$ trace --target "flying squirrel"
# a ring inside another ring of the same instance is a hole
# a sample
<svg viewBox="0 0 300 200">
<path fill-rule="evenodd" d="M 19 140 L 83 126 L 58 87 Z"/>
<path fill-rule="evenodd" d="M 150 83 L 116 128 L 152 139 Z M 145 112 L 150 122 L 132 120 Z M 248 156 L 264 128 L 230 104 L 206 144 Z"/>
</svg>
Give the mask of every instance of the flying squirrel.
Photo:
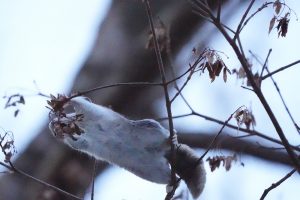
<svg viewBox="0 0 300 200">
<path fill-rule="evenodd" d="M 169 131 L 162 126 L 156 121 L 152 119 L 132 120 L 128 119 L 120 114 L 106 107 L 95 104 L 83 97 L 77 97 L 70 100 L 67 104 L 71 106 L 75 111 L 64 116 L 54 118 L 50 121 L 49 128 L 55 137 L 72 148 L 85 153 L 99 160 L 103 160 L 123 168 L 144 179 L 153 182 L 161 184 L 170 184 L 171 180 L 171 170 L 170 165 L 172 156 L 169 135 Z M 194 199 L 198 198 L 203 191 L 206 180 L 206 173 L 202 161 L 189 146 L 183 144 L 179 144 L 176 138 L 175 143 L 175 151 L 176 155 L 175 166 L 175 171 L 178 176 L 185 181 L 188 188 Z"/>
</svg>

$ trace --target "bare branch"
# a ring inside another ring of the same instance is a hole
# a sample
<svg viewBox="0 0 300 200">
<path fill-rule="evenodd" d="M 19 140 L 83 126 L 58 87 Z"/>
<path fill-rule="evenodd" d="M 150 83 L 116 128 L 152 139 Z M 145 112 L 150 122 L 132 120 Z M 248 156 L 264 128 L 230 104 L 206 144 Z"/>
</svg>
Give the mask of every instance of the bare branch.
<svg viewBox="0 0 300 200">
<path fill-rule="evenodd" d="M 213 147 L 215 149 L 218 151 L 223 150 L 233 151 L 241 155 L 248 155 L 268 161 L 289 166 L 290 168 L 293 164 L 290 159 L 286 152 L 277 150 L 267 149 L 267 147 L 263 148 L 256 143 L 248 140 L 243 140 L 243 139 L 230 136 L 231 134 L 223 130 L 223 133 L 219 136 L 217 141 Z M 195 148 L 207 149 L 210 143 L 215 136 L 216 132 L 178 132 L 178 140 L 183 143 Z"/>
<path fill-rule="evenodd" d="M 166 107 L 167 111 L 168 117 L 170 136 L 169 135 L 171 150 L 171 183 L 174 189 L 170 192 L 167 194 L 165 199 L 172 199 L 173 196 L 175 192 L 177 184 L 176 178 L 176 174 L 175 170 L 176 166 L 175 165 L 176 159 L 175 144 L 173 140 L 176 136 L 174 132 L 173 117 L 172 119 L 171 103 L 168 91 L 168 87 L 165 75 L 164 67 L 158 42 L 157 39 L 154 26 L 152 13 L 151 10 L 149 0 L 145 0 L 144 2 L 146 9 L 147 15 L 149 22 L 150 27 L 153 35 L 154 44 L 156 57 L 158 64 L 159 69 L 164 90 Z"/>
<path fill-rule="evenodd" d="M 32 176 L 15 167 L 11 162 L 9 164 L 11 165 L 8 165 L 0 161 L 0 165 L 1 165 L 12 171 L 17 174 L 21 175 L 34 181 L 44 186 L 60 193 L 68 197 L 78 200 L 83 200 L 83 198 L 78 197 L 57 187 L 50 184 Z"/>
<path fill-rule="evenodd" d="M 215 143 L 218 137 L 222 132 L 225 127 L 232 118 L 233 116 L 241 107 L 240 107 L 235 111 L 234 111 L 224 123 L 220 130 L 219 131 L 210 143 L 207 149 L 202 155 L 199 159 L 198 162 L 200 162 L 205 156 L 213 146 Z"/>
<path fill-rule="evenodd" d="M 298 60 L 285 66 L 281 67 L 278 69 L 274 71 L 269 73 L 266 75 L 262 77 L 262 81 L 263 80 L 270 77 L 275 74 L 286 69 L 291 67 L 295 65 L 300 63 L 300 60 Z"/>
<path fill-rule="evenodd" d="M 221 1 L 219 0 L 218 1 L 217 5 L 218 3 L 217 7 L 218 5 L 217 12 L 217 20 L 220 21 L 221 21 Z"/>
<path fill-rule="evenodd" d="M 241 64 L 254 91 L 261 102 L 274 126 L 285 148 L 298 171 L 300 172 L 300 164 L 296 154 L 295 153 L 290 146 L 290 145 L 281 127 L 272 110 L 259 87 L 256 83 L 254 79 L 253 75 L 248 66 L 247 59 L 243 56 L 235 42 L 233 41 L 220 23 L 218 23 L 217 19 L 212 17 L 211 15 L 212 20 L 213 20 L 215 25 L 223 35 L 229 44 L 230 44 L 239 60 Z"/>
<path fill-rule="evenodd" d="M 184 83 L 181 88 L 178 88 L 178 87 L 176 84 L 177 88 L 178 91 L 177 92 L 171 100 L 171 103 L 175 100 L 178 95 L 181 94 L 182 91 L 190 80 L 194 72 L 194 69 L 196 68 L 193 68 L 190 73 L 185 82 Z"/>
<path fill-rule="evenodd" d="M 270 76 L 271 79 L 275 88 L 276 88 L 277 93 L 278 93 L 281 100 L 290 118 L 293 123 L 295 128 L 296 128 L 296 130 L 300 135 L 300 127 L 298 126 L 291 113 L 282 95 L 278 85 L 272 76 Z M 249 51 L 256 60 L 262 65 L 262 64 L 256 56 L 250 51 Z M 269 75 L 270 73 L 270 72 L 266 64 L 266 63 L 265 61 L 264 65 L 268 73 Z M 269 53 L 268 55 L 270 55 L 270 50 Z"/>
<path fill-rule="evenodd" d="M 252 0 L 247 8 L 240 21 L 236 31 L 235 35 L 233 39 L 233 41 L 235 41 L 239 35 L 242 29 L 241 29 L 244 22 L 247 16 L 255 1 L 256 0 Z"/>
<path fill-rule="evenodd" d="M 247 133 L 249 134 L 247 137 L 250 136 L 256 136 L 264 139 L 277 144 L 282 145 L 283 145 L 281 141 L 271 137 L 267 136 L 267 135 L 257 131 L 239 127 L 228 123 L 227 122 L 226 126 L 232 129 Z M 190 112 L 192 113 L 186 114 L 173 116 L 173 119 L 181 118 L 195 115 L 196 116 L 200 117 L 206 120 L 214 122 L 218 124 L 223 125 L 225 124 L 224 121 L 219 120 L 209 116 L 198 113 L 194 111 Z M 300 152 L 300 147 L 292 145 L 290 145 L 291 148 L 299 152 Z M 165 120 L 168 118 L 160 118 L 156 120 Z M 242 137 L 246 137 L 247 136 L 240 136 Z"/>
<path fill-rule="evenodd" d="M 141 87 L 148 86 L 162 86 L 162 84 L 160 83 L 141 82 L 130 82 L 126 83 L 118 83 L 106 85 L 97 87 L 83 91 L 76 92 L 71 98 L 73 98 L 84 95 L 100 90 L 114 87 L 123 86 Z"/>
<path fill-rule="evenodd" d="M 260 200 L 266 199 L 265 198 L 269 192 L 277 187 L 285 181 L 295 173 L 298 170 L 294 169 L 292 170 L 281 179 L 277 182 L 272 184 L 269 188 L 265 189 L 261 197 L 260 196 Z"/>
<path fill-rule="evenodd" d="M 262 67 L 261 74 L 260 75 L 260 79 L 262 76 L 264 71 L 267 66 L 268 60 L 270 55 L 272 51 L 272 49 L 269 49 L 269 51 L 264 63 Z"/>
<path fill-rule="evenodd" d="M 269 7 L 267 6 L 274 3 L 272 2 L 267 2 L 265 3 L 261 6 L 261 7 L 256 10 L 258 11 L 256 11 L 247 18 L 240 29 L 241 32 L 242 30 L 253 17 L 258 13 L 263 10 L 263 9 Z"/>
</svg>

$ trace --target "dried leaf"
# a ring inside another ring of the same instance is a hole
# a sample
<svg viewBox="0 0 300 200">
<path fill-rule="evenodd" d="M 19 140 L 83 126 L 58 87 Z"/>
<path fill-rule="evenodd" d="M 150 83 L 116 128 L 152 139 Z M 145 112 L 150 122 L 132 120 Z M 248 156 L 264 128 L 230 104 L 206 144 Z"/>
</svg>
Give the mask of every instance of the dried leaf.
<svg viewBox="0 0 300 200">
<path fill-rule="evenodd" d="M 209 76 L 211 80 L 212 83 L 218 75 L 219 76 L 223 68 L 226 71 L 224 72 L 223 70 L 223 80 L 227 80 L 227 71 L 230 75 L 231 74 L 230 70 L 229 70 L 221 58 L 215 50 L 206 49 L 195 63 L 195 64 L 199 65 L 196 67 L 203 73 L 204 73 L 206 69 L 209 73 Z"/>
<path fill-rule="evenodd" d="M 54 95 L 50 94 L 51 100 L 46 102 L 48 103 L 49 106 L 50 104 L 50 108 L 51 106 L 53 112 L 58 113 L 58 112 L 63 113 L 63 108 L 65 105 L 69 100 L 69 98 L 67 96 L 58 94 L 56 98 Z"/>
<path fill-rule="evenodd" d="M 228 171 L 231 169 L 232 163 L 233 161 L 237 161 L 237 159 L 236 154 L 231 155 L 233 156 L 215 156 L 211 158 L 210 156 L 206 161 L 208 161 L 212 172 L 217 168 L 219 168 L 221 164 L 222 163 L 223 163 L 223 167 Z"/>
<path fill-rule="evenodd" d="M 247 111 L 248 110 L 243 107 L 242 107 L 238 109 L 235 114 L 234 117 L 236 119 L 238 126 L 242 125 L 244 121 L 245 117 L 245 114 Z"/>
<path fill-rule="evenodd" d="M 269 35 L 272 30 L 274 26 L 276 19 L 275 15 L 270 21 L 269 28 L 269 32 L 268 30 Z"/>
<path fill-rule="evenodd" d="M 245 107 L 242 107 L 238 109 L 235 114 L 234 117 L 236 119 L 238 126 L 242 126 L 240 125 L 244 124 L 249 131 L 250 127 L 251 124 L 253 128 L 256 124 L 255 118 L 251 110 L 249 110 Z"/>
<path fill-rule="evenodd" d="M 214 156 L 216 157 L 209 158 L 211 157 L 207 158 L 206 162 L 207 160 L 209 163 L 210 169 L 211 167 L 211 172 L 213 172 L 217 167 L 218 169 L 221 163 L 221 160 L 219 156 Z"/>
<path fill-rule="evenodd" d="M 223 78 L 224 82 L 227 82 L 227 71 L 225 67 L 223 70 Z"/>
<path fill-rule="evenodd" d="M 213 64 L 214 73 L 216 76 L 220 76 L 219 75 L 223 67 L 223 65 L 222 61 L 218 60 Z"/>
<path fill-rule="evenodd" d="M 4 162 L 9 163 L 11 159 L 11 158 L 13 155 L 13 153 L 11 152 L 9 152 L 5 154 L 5 158 Z"/>
<path fill-rule="evenodd" d="M 5 156 L 4 162 L 9 163 L 13 155 L 17 152 L 14 145 L 14 139 L 13 134 L 10 132 L 5 132 L 5 133 L 2 137 L 2 133 L 0 136 L 1 140 L 1 150 Z"/>
<path fill-rule="evenodd" d="M 19 103 L 24 104 L 25 104 L 25 100 L 23 96 L 21 94 L 20 97 Z"/>
<path fill-rule="evenodd" d="M 157 41 L 158 41 L 160 50 L 162 51 L 163 50 L 167 47 L 168 38 L 167 35 L 167 31 L 166 27 L 162 21 L 160 19 L 159 22 L 157 26 L 155 27 L 154 28 L 155 33 Z M 154 49 L 154 40 L 153 33 L 150 31 L 147 42 L 145 48 L 148 49 Z"/>
<path fill-rule="evenodd" d="M 281 4 L 280 0 L 276 0 L 273 4 L 273 8 L 275 8 L 275 11 L 277 15 L 279 14 L 282 6 L 282 2 Z"/>
<path fill-rule="evenodd" d="M 207 62 L 205 65 L 207 67 L 204 67 L 208 70 L 210 79 L 211 79 L 211 81 L 212 83 L 215 79 L 215 75 L 213 71 L 213 69 L 210 63 Z"/>
<path fill-rule="evenodd" d="M 16 111 L 15 109 L 14 116 L 14 117 L 18 117 L 17 116 L 20 110 L 18 108 Z"/>
<path fill-rule="evenodd" d="M 279 36 L 286 37 L 286 35 L 288 31 L 288 27 L 289 19 L 286 17 L 290 14 L 288 13 L 281 19 L 280 19 L 278 24 L 276 28 L 277 28 L 278 32 L 278 38 Z"/>
<path fill-rule="evenodd" d="M 224 168 L 225 166 L 226 171 L 229 171 L 231 169 L 232 163 L 232 162 L 237 160 L 236 155 L 235 153 L 233 156 L 229 156 L 225 157 L 225 161 L 223 163 Z"/>
</svg>

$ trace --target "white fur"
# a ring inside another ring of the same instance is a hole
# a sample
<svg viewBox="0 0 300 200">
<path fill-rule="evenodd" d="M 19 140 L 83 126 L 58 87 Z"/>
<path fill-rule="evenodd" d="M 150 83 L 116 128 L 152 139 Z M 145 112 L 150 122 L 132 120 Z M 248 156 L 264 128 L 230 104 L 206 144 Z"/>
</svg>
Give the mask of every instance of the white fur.
<svg viewBox="0 0 300 200">
<path fill-rule="evenodd" d="M 170 183 L 170 175 L 171 171 L 169 165 L 168 159 L 165 157 L 170 153 L 169 135 L 169 131 L 160 125 L 157 121 L 150 119 L 138 120 L 136 121 L 128 119 L 108 108 L 89 102 L 82 97 L 78 97 L 71 100 L 70 104 L 74 107 L 76 114 L 83 114 L 83 120 L 77 123 L 84 132 L 80 135 L 73 135 L 77 140 L 72 139 L 67 133 L 62 138 L 58 137 L 57 138 L 62 140 L 66 144 L 79 151 L 84 152 L 94 157 L 117 165 L 124 168 L 142 178 L 153 182 L 165 184 Z M 52 123 L 57 119 L 53 119 L 49 126 L 53 133 Z M 202 192 L 204 184 L 201 189 Z"/>
</svg>

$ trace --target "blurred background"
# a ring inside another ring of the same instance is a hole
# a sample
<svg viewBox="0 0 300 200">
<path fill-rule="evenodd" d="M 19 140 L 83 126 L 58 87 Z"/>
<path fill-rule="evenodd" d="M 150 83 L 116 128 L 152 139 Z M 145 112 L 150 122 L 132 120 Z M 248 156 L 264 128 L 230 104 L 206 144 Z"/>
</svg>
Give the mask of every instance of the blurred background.
<svg viewBox="0 0 300 200">
<path fill-rule="evenodd" d="M 18 93 L 25 96 L 25 105 L 4 109 L 7 98 L 1 98 L 0 126 L 2 136 L 5 131 L 13 132 L 17 153 L 13 158 L 16 167 L 35 177 L 85 199 L 90 199 L 94 162 L 92 158 L 72 150 L 55 140 L 50 134 L 48 127 L 49 119 L 46 98 L 37 94 L 68 94 L 73 91 L 80 91 L 98 86 L 122 82 L 143 81 L 158 82 L 160 78 L 154 51 L 145 48 L 149 32 L 149 27 L 144 6 L 140 1 L 98 0 L 83 1 L 59 0 L 46 1 L 30 0 L 25 1 L 9 0 L 0 0 L 0 97 Z M 206 187 L 200 199 L 259 199 L 265 189 L 292 170 L 292 166 L 288 156 L 280 146 L 257 137 L 236 138 L 246 134 L 226 127 L 215 147 L 204 159 L 217 155 L 228 156 L 236 152 L 238 158 L 229 171 L 221 167 L 212 173 L 206 161 L 207 179 Z M 230 70 L 238 69 L 240 65 L 229 45 L 213 26 L 193 13 L 191 5 L 186 0 L 152 0 L 151 4 L 156 23 L 158 16 L 170 31 L 172 62 L 177 75 L 184 72 L 193 58 L 192 48 L 203 49 L 207 47 L 225 52 L 220 54 Z M 212 83 L 207 73 L 201 74 L 196 73 L 182 93 L 196 112 L 224 121 L 239 107 L 243 105 L 251 108 L 256 120 L 255 130 L 278 140 L 277 134 L 264 109 L 253 92 L 242 88 L 243 81 L 237 80 L 235 74 L 229 76 L 226 84 L 220 77 Z M 241 35 L 244 50 L 251 60 L 254 70 L 261 72 L 261 65 L 249 54 L 250 49 L 263 64 L 270 48 L 272 49 L 268 64 L 270 72 L 300 59 L 298 45 L 300 28 L 295 16 L 292 12 L 287 37 L 278 39 L 276 29 L 268 35 L 269 23 L 275 13 L 273 7 L 270 5 L 248 23 Z M 158 87 L 116 87 L 92 93 L 89 97 L 95 102 L 107 106 L 131 119 L 153 118 L 158 119 L 166 116 L 163 90 Z M 164 199 L 165 194 L 165 185 L 160 185 L 143 180 L 124 170 L 99 161 L 97 165 L 97 173 L 95 191 L 95 200 L 122 200 Z M 0 179 L 0 200 L 39 199 L 50 200 L 71 199 L 19 175 L 7 173 L 3 167 Z M 200 156 L 222 126 L 197 116 L 188 116 L 174 121 L 181 142 L 186 143 L 195 148 Z M 300 73 L 299 64 L 291 68 L 273 75 L 294 118 L 299 125 L 300 118 L 298 89 L 300 85 L 296 74 Z M 284 108 L 270 78 L 263 80 L 262 89 L 290 143 L 297 146 L 300 142 L 299 135 Z M 250 1 L 222 1 L 222 22 L 235 30 Z M 294 175 L 277 188 L 269 193 L 266 199 L 298 199 L 299 195 L 298 187 L 300 183 L 298 175 Z M 188 107 L 179 96 L 172 106 L 174 116 L 191 113 Z M 285 1 L 296 13 L 300 13 L 300 3 L 296 1 Z M 167 55 L 163 54 L 168 78 L 171 76 Z M 250 12 L 254 12 L 262 5 L 263 1 L 257 1 Z M 177 192 L 185 194 L 185 186 L 181 185 Z M 211 6 L 215 8 L 217 1 L 211 1 Z M 17 117 L 13 117 L 16 110 L 20 110 Z M 178 82 L 179 86 L 184 83 L 185 78 Z M 231 119 L 230 124 L 236 125 L 235 121 Z M 167 122 L 161 121 L 164 126 L 168 126 Z M 177 93 L 173 88 L 171 94 Z M 289 10 L 285 8 L 284 13 Z"/>
</svg>

